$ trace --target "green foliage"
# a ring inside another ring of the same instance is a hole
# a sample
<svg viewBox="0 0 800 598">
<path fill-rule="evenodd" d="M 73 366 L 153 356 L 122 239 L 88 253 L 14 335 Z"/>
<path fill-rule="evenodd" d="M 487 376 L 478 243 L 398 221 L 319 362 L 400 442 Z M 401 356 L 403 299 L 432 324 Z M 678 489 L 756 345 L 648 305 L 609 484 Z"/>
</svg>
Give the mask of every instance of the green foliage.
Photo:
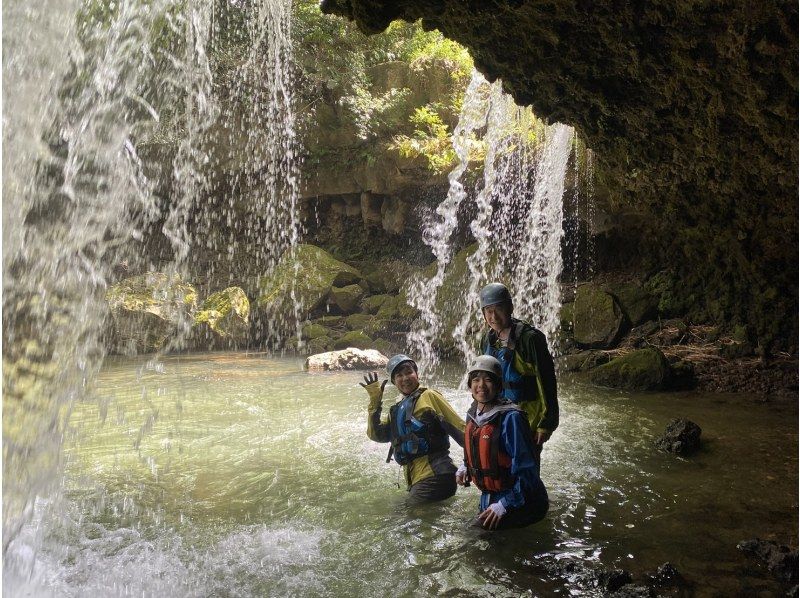
<svg viewBox="0 0 800 598">
<path fill-rule="evenodd" d="M 415 109 L 409 120 L 414 125 L 415 129 L 412 135 L 399 135 L 394 138 L 391 147 L 399 152 L 402 157 L 409 159 L 414 159 L 421 156 L 427 160 L 428 167 L 432 172 L 439 173 L 449 170 L 457 159 L 450 140 L 450 132 L 448 127 L 442 120 L 434 106 L 427 105 Z"/>
</svg>

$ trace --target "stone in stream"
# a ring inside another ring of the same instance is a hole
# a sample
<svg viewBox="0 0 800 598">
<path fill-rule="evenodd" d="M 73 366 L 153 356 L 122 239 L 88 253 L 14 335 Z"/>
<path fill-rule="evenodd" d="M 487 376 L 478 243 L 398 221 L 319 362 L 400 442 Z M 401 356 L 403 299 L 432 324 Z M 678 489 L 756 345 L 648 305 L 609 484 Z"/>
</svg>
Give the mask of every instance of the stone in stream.
<svg viewBox="0 0 800 598">
<path fill-rule="evenodd" d="M 670 381 L 671 371 L 668 361 L 661 351 L 652 347 L 630 352 L 592 370 L 589 376 L 592 382 L 599 385 L 630 390 L 645 391 L 666 389 Z"/>
<path fill-rule="evenodd" d="M 193 342 L 195 347 L 206 348 L 225 346 L 244 346 L 247 341 L 249 330 L 249 324 L 250 304 L 244 290 L 239 287 L 229 287 L 221 291 L 212 294 L 205 300 L 194 318 Z"/>
<path fill-rule="evenodd" d="M 681 455 L 686 455 L 695 451 L 700 446 L 700 437 L 702 430 L 698 425 L 691 421 L 686 419 L 681 418 L 671 420 L 666 427 L 665 434 L 654 443 L 659 449 Z"/>
<path fill-rule="evenodd" d="M 592 284 L 583 284 L 578 289 L 573 306 L 573 329 L 574 339 L 578 346 L 589 349 L 594 348 L 606 348 L 613 347 L 624 332 L 625 319 L 622 310 L 613 296 Z"/>
<path fill-rule="evenodd" d="M 798 551 L 772 541 L 763 540 L 756 538 L 750 540 L 742 541 L 736 547 L 746 554 L 760 559 L 765 563 L 769 572 L 779 581 L 789 584 L 798 584 Z"/>
<path fill-rule="evenodd" d="M 111 352 L 127 354 L 150 353 L 164 348 L 168 339 L 176 330 L 182 318 L 192 318 L 197 306 L 197 293 L 193 286 L 184 282 L 176 275 L 170 276 L 164 273 L 151 272 L 122 280 L 109 288 L 105 297 L 110 309 L 112 330 L 108 342 Z"/>
<path fill-rule="evenodd" d="M 376 350 L 369 349 L 365 350 L 354 348 L 348 348 L 343 350 L 333 351 L 309 356 L 306 360 L 305 368 L 310 371 L 367 370 L 384 369 L 389 359 Z"/>
</svg>

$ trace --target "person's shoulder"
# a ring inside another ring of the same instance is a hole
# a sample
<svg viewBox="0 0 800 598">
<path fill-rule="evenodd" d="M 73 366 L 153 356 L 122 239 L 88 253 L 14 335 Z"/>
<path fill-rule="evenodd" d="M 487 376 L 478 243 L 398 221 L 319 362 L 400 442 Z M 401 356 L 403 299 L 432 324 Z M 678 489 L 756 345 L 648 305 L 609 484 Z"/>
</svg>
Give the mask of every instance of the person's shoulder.
<svg viewBox="0 0 800 598">
<path fill-rule="evenodd" d="M 543 332 L 529 323 L 523 320 L 515 320 L 515 325 L 519 327 L 518 338 L 526 342 L 535 342 L 537 343 L 546 342 L 546 337 Z"/>
<path fill-rule="evenodd" d="M 418 401 L 426 401 L 433 402 L 437 401 L 444 400 L 443 395 L 438 391 L 434 389 L 430 388 L 424 388 L 422 392 L 419 397 Z"/>
</svg>

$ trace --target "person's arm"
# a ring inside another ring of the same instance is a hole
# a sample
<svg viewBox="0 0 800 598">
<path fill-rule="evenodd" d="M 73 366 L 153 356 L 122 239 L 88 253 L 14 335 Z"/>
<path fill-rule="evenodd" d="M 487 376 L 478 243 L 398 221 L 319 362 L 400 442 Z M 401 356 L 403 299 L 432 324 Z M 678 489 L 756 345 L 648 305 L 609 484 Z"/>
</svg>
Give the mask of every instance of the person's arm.
<svg viewBox="0 0 800 598">
<path fill-rule="evenodd" d="M 525 505 L 524 488 L 535 488 L 539 480 L 539 467 L 534 455 L 530 427 L 523 412 L 513 411 L 505 416 L 502 425 L 502 433 L 501 437 L 505 450 L 511 458 L 511 473 L 516 479 L 513 487 L 500 494 L 499 502 L 506 508 L 519 508 Z"/>
<path fill-rule="evenodd" d="M 541 331 L 534 329 L 523 335 L 522 342 L 522 356 L 523 360 L 530 363 L 534 366 L 541 384 L 540 390 L 544 404 L 544 416 L 534 433 L 538 436 L 544 436 L 545 441 L 559 425 L 559 406 L 557 396 L 557 383 L 553 358 L 548 348 L 546 337 Z"/>
<path fill-rule="evenodd" d="M 464 437 L 465 423 L 464 419 L 460 417 L 442 395 L 436 391 L 429 389 L 419 398 L 419 406 L 424 409 L 430 409 L 438 422 L 446 433 L 460 446 L 464 447 Z"/>
<path fill-rule="evenodd" d="M 388 420 L 382 420 L 381 416 L 383 391 L 386 384 L 385 379 L 382 384 L 378 380 L 377 372 L 374 372 L 364 377 L 365 383 L 360 384 L 367 392 L 369 396 L 367 427 L 367 435 L 372 441 L 384 443 L 389 442 L 391 438 L 390 431 L 390 424 Z"/>
</svg>

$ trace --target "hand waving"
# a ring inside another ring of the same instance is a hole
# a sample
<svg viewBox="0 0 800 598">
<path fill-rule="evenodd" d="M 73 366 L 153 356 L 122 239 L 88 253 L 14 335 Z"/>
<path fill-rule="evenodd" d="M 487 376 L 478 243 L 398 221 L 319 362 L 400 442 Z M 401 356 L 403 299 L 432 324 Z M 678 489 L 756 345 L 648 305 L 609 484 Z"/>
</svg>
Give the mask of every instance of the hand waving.
<svg viewBox="0 0 800 598">
<path fill-rule="evenodd" d="M 371 399 L 375 399 L 377 397 L 381 397 L 388 380 L 384 380 L 378 387 L 378 376 L 377 372 L 371 372 L 364 376 L 364 383 L 359 383 L 368 393 Z"/>
<path fill-rule="evenodd" d="M 378 376 L 377 372 L 371 372 L 364 376 L 364 383 L 358 383 L 365 388 L 370 385 L 378 382 Z M 383 391 L 388 380 L 384 380 L 379 388 Z"/>
</svg>

